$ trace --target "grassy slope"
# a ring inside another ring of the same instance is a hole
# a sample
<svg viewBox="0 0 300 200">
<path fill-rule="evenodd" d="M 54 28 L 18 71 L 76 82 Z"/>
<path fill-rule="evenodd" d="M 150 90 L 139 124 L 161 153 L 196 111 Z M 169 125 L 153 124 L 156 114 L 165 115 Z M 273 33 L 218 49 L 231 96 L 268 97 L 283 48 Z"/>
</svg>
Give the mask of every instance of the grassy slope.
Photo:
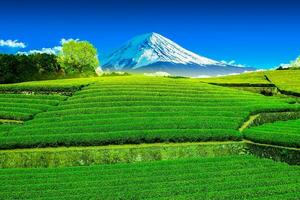
<svg viewBox="0 0 300 200">
<path fill-rule="evenodd" d="M 126 77 L 106 77 L 92 80 L 96 83 L 86 87 L 50 111 L 39 114 L 32 120 L 25 123 L 22 127 L 14 129 L 7 134 L 2 135 L 0 148 L 8 148 L 46 146 L 62 146 L 117 144 L 132 143 L 141 143 L 199 141 L 213 141 L 236 140 L 242 139 L 238 129 L 249 114 L 261 111 L 272 111 L 280 109 L 299 109 L 298 105 L 291 105 L 279 99 L 217 86 L 201 83 L 196 79 L 178 79 L 154 77 L 130 76 Z"/>
<path fill-rule="evenodd" d="M 144 84 L 143 91 L 139 91 L 141 80 L 137 77 L 126 78 L 122 77 L 111 77 L 107 79 L 102 79 L 85 80 L 84 84 L 94 84 L 77 93 L 59 107 L 37 115 L 34 120 L 26 122 L 24 127 L 20 128 L 8 124 L 0 126 L 1 140 L 3 146 L 8 145 L 41 143 L 63 145 L 57 142 L 57 138 L 64 139 L 60 141 L 77 141 L 92 142 L 98 140 L 117 142 L 122 142 L 133 135 L 133 139 L 150 138 L 152 142 L 156 142 L 160 139 L 179 138 L 178 141 L 191 140 L 209 140 L 219 137 L 228 139 L 232 137 L 239 139 L 240 135 L 237 131 L 238 124 L 253 110 L 295 107 L 275 98 L 265 97 L 258 95 L 199 83 L 198 79 L 173 80 L 168 78 L 166 82 L 156 82 L 159 78 L 143 78 Z M 300 171 L 299 166 L 293 166 L 248 156 L 234 156 L 234 157 L 190 159 L 145 163 L 108 165 L 66 168 L 30 169 L 0 169 L 0 199 L 139 199 L 143 198 L 160 199 L 293 199 L 300 199 Z M 62 91 L 66 89 L 63 82 L 52 87 L 49 80 L 48 87 L 41 86 L 38 82 L 33 83 L 25 83 L 21 86 L 6 86 L 0 85 L 0 90 L 13 91 L 15 87 L 19 90 L 49 90 Z M 127 128 L 127 126 L 120 126 L 121 122 L 132 123 L 139 123 L 141 118 L 150 124 L 142 127 L 145 131 L 133 130 L 119 132 L 113 131 L 106 134 L 96 133 L 103 130 L 102 124 L 112 124 L 116 127 Z M 158 126 L 176 125 L 170 132 L 149 130 L 144 127 L 152 128 L 159 118 Z M 226 131 L 218 132 L 214 125 L 219 126 L 225 123 Z M 15 127 L 13 131 L 3 135 L 3 130 L 11 130 L 10 126 Z M 80 79 L 67 81 L 81 85 Z M 86 134 L 81 130 L 93 130 L 97 132 Z M 211 129 L 202 128 L 213 122 Z M 87 124 L 86 128 L 80 129 L 81 124 Z M 142 102 L 147 106 L 134 106 Z M 197 123 L 196 130 L 190 127 Z M 190 119 L 198 120 L 190 124 Z M 260 141 L 261 136 L 254 139 Z M 258 84 L 261 80 L 255 78 Z M 59 130 L 68 131 L 70 132 L 59 132 Z M 73 87 L 71 83 L 67 88 Z M 122 108 L 125 102 L 126 108 Z M 69 134 L 77 132 L 81 134 Z M 269 139 L 274 137 L 270 134 Z"/>
<path fill-rule="evenodd" d="M 73 92 L 86 85 L 94 83 L 98 78 L 76 78 L 72 79 L 60 79 L 54 80 L 36 81 L 19 83 L 11 84 L 0 84 L 0 92 L 15 92 L 21 91 L 42 92 L 48 92 L 46 91 L 53 92 Z"/>
<path fill-rule="evenodd" d="M 287 92 L 287 93 L 296 94 L 300 95 L 300 70 L 283 70 L 279 71 L 272 71 L 266 72 L 267 77 L 281 90 Z"/>
<path fill-rule="evenodd" d="M 251 128 L 246 130 L 244 134 L 247 139 L 254 141 L 258 141 L 263 143 L 279 145 L 284 146 L 296 147 L 300 148 L 300 119 L 296 120 L 284 121 L 282 121 L 266 124 L 256 127 Z"/>
<path fill-rule="evenodd" d="M 254 85 L 267 85 L 271 83 L 265 78 L 265 72 L 252 72 L 250 73 L 246 73 L 235 75 L 223 76 L 219 77 L 205 78 L 200 79 L 201 81 L 209 83 L 223 84 L 227 84 Z"/>
<path fill-rule="evenodd" d="M 128 163 L 163 160 L 171 160 L 183 158 L 208 157 L 226 156 L 233 155 L 239 155 L 246 152 L 246 146 L 244 142 L 235 142 L 232 141 L 228 142 L 205 142 L 195 143 L 197 142 L 189 143 L 166 143 L 138 144 L 98 146 L 82 147 L 67 147 L 45 148 L 20 149 L 4 150 L 0 150 L 0 168 L 23 168 L 54 167 L 64 167 L 103 164 L 124 163 Z"/>
<path fill-rule="evenodd" d="M 37 95 L 15 94 L 0 94 L 0 134 L 6 134 L 14 128 L 22 125 L 23 121 L 30 120 L 38 113 L 44 112 L 54 106 L 56 106 L 62 101 L 66 99 L 66 97 L 58 95 Z"/>
<path fill-rule="evenodd" d="M 250 85 L 248 86 L 255 85 L 262 85 L 260 86 L 271 84 L 275 84 L 280 90 L 290 92 L 296 93 L 300 94 L 300 70 L 269 70 L 271 71 L 266 71 L 246 73 L 237 75 L 226 76 L 200 79 L 203 82 L 218 84 L 231 85 L 246 85 L 244 86 Z M 271 82 L 268 81 L 270 80 Z"/>
<path fill-rule="evenodd" d="M 105 165 L 84 167 L 36 169 L 4 169 L 0 170 L 0 199 L 12 199 L 142 199 L 146 198 L 157 199 L 249 199 L 257 198 L 276 199 L 300 199 L 300 184 L 299 180 L 300 172 L 299 166 L 288 166 L 287 164 L 277 163 L 270 160 L 260 159 L 248 156 L 234 156 L 230 157 L 187 159 L 172 161 L 161 161 L 148 163 Z"/>
<path fill-rule="evenodd" d="M 30 119 L 36 114 L 47 110 L 54 106 L 58 105 L 58 103 L 66 98 L 66 97 L 61 96 L 57 95 L 36 95 L 14 94 L 0 94 L 0 119 L 22 120 L 26 120 Z"/>
</svg>

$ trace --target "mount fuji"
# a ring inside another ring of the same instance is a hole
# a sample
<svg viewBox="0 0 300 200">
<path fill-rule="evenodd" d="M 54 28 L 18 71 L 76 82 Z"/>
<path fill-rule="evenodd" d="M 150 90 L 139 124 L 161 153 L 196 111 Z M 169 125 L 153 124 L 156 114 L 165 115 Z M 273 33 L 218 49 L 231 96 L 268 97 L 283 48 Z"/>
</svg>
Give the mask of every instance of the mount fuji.
<svg viewBox="0 0 300 200">
<path fill-rule="evenodd" d="M 134 73 L 143 73 L 166 72 L 169 74 L 177 76 L 187 76 L 191 77 L 223 75 L 235 73 L 241 73 L 247 71 L 251 71 L 256 70 L 253 68 L 231 65 L 200 56 L 192 52 L 187 50 L 170 40 L 157 33 L 149 33 L 137 36 L 126 43 L 103 60 L 102 70 L 119 71 L 124 71 Z"/>
</svg>

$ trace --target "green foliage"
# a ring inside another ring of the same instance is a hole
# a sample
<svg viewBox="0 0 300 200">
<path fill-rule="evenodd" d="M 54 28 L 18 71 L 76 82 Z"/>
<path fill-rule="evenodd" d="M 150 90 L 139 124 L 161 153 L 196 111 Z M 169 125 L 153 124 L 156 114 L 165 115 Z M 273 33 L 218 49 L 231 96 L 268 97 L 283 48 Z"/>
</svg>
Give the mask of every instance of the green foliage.
<svg viewBox="0 0 300 200">
<path fill-rule="evenodd" d="M 9 149 L 18 147 L 59 146 L 74 146 L 79 145 L 83 146 L 115 144 L 168 142 L 211 141 L 242 140 L 241 134 L 237 131 L 250 113 L 277 111 L 292 111 L 300 108 L 297 104 L 289 104 L 284 100 L 273 97 L 267 97 L 257 94 L 201 83 L 195 79 L 174 79 L 158 77 L 126 76 L 120 76 L 93 78 L 94 83 L 74 93 L 72 97 L 47 111 L 36 115 L 33 120 L 28 121 L 21 127 L 13 129 L 6 138 L 1 138 L 0 148 Z"/>
<path fill-rule="evenodd" d="M 230 157 L 202 158 L 184 159 L 169 161 L 163 161 L 128 164 L 102 165 L 78 167 L 59 168 L 23 169 L 4 169 L 0 170 L 0 198 L 8 200 L 13 199 L 149 199 L 213 199 L 224 200 L 230 199 L 234 200 L 247 199 L 299 199 L 299 192 L 300 186 L 299 179 L 300 173 L 299 166 L 293 166 L 264 159 L 260 159 L 250 156 L 232 156 Z"/>
<path fill-rule="evenodd" d="M 276 146 L 272 145 L 255 143 L 246 141 L 245 143 L 246 153 L 254 155 L 258 157 L 271 159 L 278 162 L 284 162 L 292 165 L 296 165 L 300 166 L 300 149 L 298 148 L 288 148 L 286 147 L 284 148 L 280 146 Z"/>
<path fill-rule="evenodd" d="M 300 55 L 297 59 L 290 64 L 290 69 L 300 69 Z"/>
<path fill-rule="evenodd" d="M 246 73 L 235 75 L 223 76 L 219 77 L 203 78 L 200 79 L 202 82 L 218 84 L 228 86 L 242 86 L 246 87 L 261 86 L 266 86 L 270 85 L 270 82 L 267 81 L 264 75 L 264 72 L 252 72 L 250 73 Z"/>
<path fill-rule="evenodd" d="M 71 79 L 60 79 L 54 80 L 25 82 L 21 83 L 9 84 L 0 84 L 0 92 L 3 93 L 22 93 L 33 94 L 37 93 L 46 94 L 58 93 L 66 95 L 71 95 L 75 92 L 79 90 L 83 87 L 90 84 L 94 83 L 98 79 L 96 78 L 73 78 Z"/>
<path fill-rule="evenodd" d="M 269 78 L 272 83 L 273 83 L 279 88 L 280 92 L 281 92 L 285 94 L 290 95 L 300 96 L 300 70 L 279 70 L 275 71 L 269 71 L 265 72 L 267 77 Z"/>
<path fill-rule="evenodd" d="M 104 77 L 109 76 L 126 76 L 131 75 L 127 72 L 104 72 L 100 75 Z"/>
<path fill-rule="evenodd" d="M 86 41 L 78 41 L 73 40 L 66 42 L 63 44 L 62 51 L 59 55 L 58 57 L 58 61 L 67 73 L 72 74 L 81 73 L 85 72 L 86 73 L 90 73 L 90 72 L 94 73 L 96 68 L 99 67 L 99 62 L 96 48 L 93 45 Z"/>
<path fill-rule="evenodd" d="M 10 83 L 27 81 L 34 80 L 39 80 L 47 78 L 54 78 L 60 75 L 61 71 L 60 65 L 57 62 L 55 55 L 43 54 L 18 55 L 12 55 L 0 54 L 0 83 Z"/>
<path fill-rule="evenodd" d="M 11 130 L 16 127 L 20 126 L 22 124 L 18 124 L 4 123 L 0 123 L 0 135 L 2 135 L 6 134 Z"/>
<path fill-rule="evenodd" d="M 259 142 L 267 144 L 271 144 L 284 146 L 295 147 L 300 148 L 300 119 L 296 120 L 284 121 L 282 121 L 266 124 L 245 130 L 244 135 L 246 138 L 252 141 Z"/>
<path fill-rule="evenodd" d="M 58 73 L 61 73 L 61 68 L 57 61 L 57 59 L 56 55 L 50 54 L 43 53 L 45 54 L 37 53 L 35 53 L 37 54 L 32 54 L 28 55 L 28 58 L 31 59 L 33 64 L 36 65 L 39 71 L 38 71 L 41 76 Z"/>
<path fill-rule="evenodd" d="M 295 119 L 299 119 L 300 117 L 300 112 L 273 112 L 271 113 L 260 113 L 258 117 L 255 119 L 251 125 L 252 126 L 258 126 L 267 123 L 272 123 L 278 121 L 285 121 Z"/>
<path fill-rule="evenodd" d="M 36 114 L 40 112 L 45 111 L 51 107 L 56 106 L 59 102 L 60 101 L 65 99 L 65 97 L 56 95 L 34 95 L 14 94 L 0 94 L 0 119 L 24 120 L 32 119 L 31 118 Z"/>
<path fill-rule="evenodd" d="M 166 160 L 171 160 L 183 158 L 190 158 L 207 156 L 208 157 L 239 155 L 243 152 L 245 152 L 245 144 L 242 142 L 214 142 L 210 143 L 170 143 L 166 144 L 162 143 L 153 144 L 129 145 L 118 145 L 100 146 L 84 147 L 80 146 L 76 147 L 68 147 L 29 149 L 21 149 L 0 151 L 0 168 L 23 168 L 52 167 L 64 167 L 102 164 L 125 163 L 143 162 L 147 161 Z M 2 128 L 0 124 L 0 130 Z"/>
</svg>

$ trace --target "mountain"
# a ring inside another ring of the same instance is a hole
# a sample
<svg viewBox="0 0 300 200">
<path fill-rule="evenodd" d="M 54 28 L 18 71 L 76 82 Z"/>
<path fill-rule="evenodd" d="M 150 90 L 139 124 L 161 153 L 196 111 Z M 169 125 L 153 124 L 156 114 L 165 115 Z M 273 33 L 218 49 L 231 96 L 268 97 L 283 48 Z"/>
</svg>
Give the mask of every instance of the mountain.
<svg viewBox="0 0 300 200">
<path fill-rule="evenodd" d="M 146 34 L 140 35 L 130 40 L 114 52 L 104 60 L 102 67 L 103 70 L 118 71 L 124 71 L 134 73 L 151 73 L 160 71 L 168 73 L 172 75 L 197 77 L 198 76 L 207 76 L 222 75 L 236 73 L 241 73 L 247 71 L 253 71 L 253 68 L 240 67 L 227 64 L 204 57 L 198 55 L 185 49 L 174 42 L 157 33 L 150 33 Z"/>
</svg>

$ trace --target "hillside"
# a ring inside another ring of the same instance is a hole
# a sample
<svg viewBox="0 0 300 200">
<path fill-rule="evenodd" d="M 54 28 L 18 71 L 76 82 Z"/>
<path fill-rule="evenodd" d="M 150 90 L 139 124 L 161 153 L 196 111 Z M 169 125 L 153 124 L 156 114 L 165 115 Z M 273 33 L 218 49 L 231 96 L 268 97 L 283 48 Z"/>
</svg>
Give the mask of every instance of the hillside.
<svg viewBox="0 0 300 200">
<path fill-rule="evenodd" d="M 108 77 L 100 78 L 76 92 L 70 97 L 60 102 L 57 106 L 49 108 L 46 112 L 31 112 L 28 107 L 34 108 L 34 99 L 28 99 L 22 95 L 20 101 L 10 94 L 2 94 L 3 107 L 6 106 L 5 110 L 10 113 L 2 112 L 2 119 L 22 119 L 23 114 L 28 113 L 36 114 L 33 119 L 20 126 L 1 134 L 0 148 L 54 146 L 58 144 L 63 146 L 119 144 L 129 143 L 139 143 L 191 141 L 209 141 L 240 140 L 241 136 L 238 131 L 239 127 L 246 121 L 249 115 L 264 112 L 271 112 L 285 110 L 299 110 L 300 106 L 290 104 L 284 99 L 273 97 L 267 97 L 256 94 L 202 83 L 195 79 L 181 79 L 135 76 L 128 76 L 124 77 Z M 12 101 L 16 101 L 11 109 L 5 101 Z M 16 105 L 21 108 L 16 110 Z M 40 105 L 44 102 L 40 100 Z"/>
<path fill-rule="evenodd" d="M 170 77 L 155 77 L 131 75 L 125 76 L 106 76 L 95 78 L 84 78 L 29 82 L 0 85 L 0 170 L 1 182 L 0 199 L 141 199 L 145 198 L 162 199 L 299 199 L 300 155 L 300 139 L 299 130 L 300 107 L 297 89 L 299 85 L 298 72 L 267 71 L 224 77 L 201 79 Z M 262 94 L 257 88 L 277 90 L 270 95 Z M 276 161 L 286 162 L 290 164 L 282 163 Z"/>
</svg>

